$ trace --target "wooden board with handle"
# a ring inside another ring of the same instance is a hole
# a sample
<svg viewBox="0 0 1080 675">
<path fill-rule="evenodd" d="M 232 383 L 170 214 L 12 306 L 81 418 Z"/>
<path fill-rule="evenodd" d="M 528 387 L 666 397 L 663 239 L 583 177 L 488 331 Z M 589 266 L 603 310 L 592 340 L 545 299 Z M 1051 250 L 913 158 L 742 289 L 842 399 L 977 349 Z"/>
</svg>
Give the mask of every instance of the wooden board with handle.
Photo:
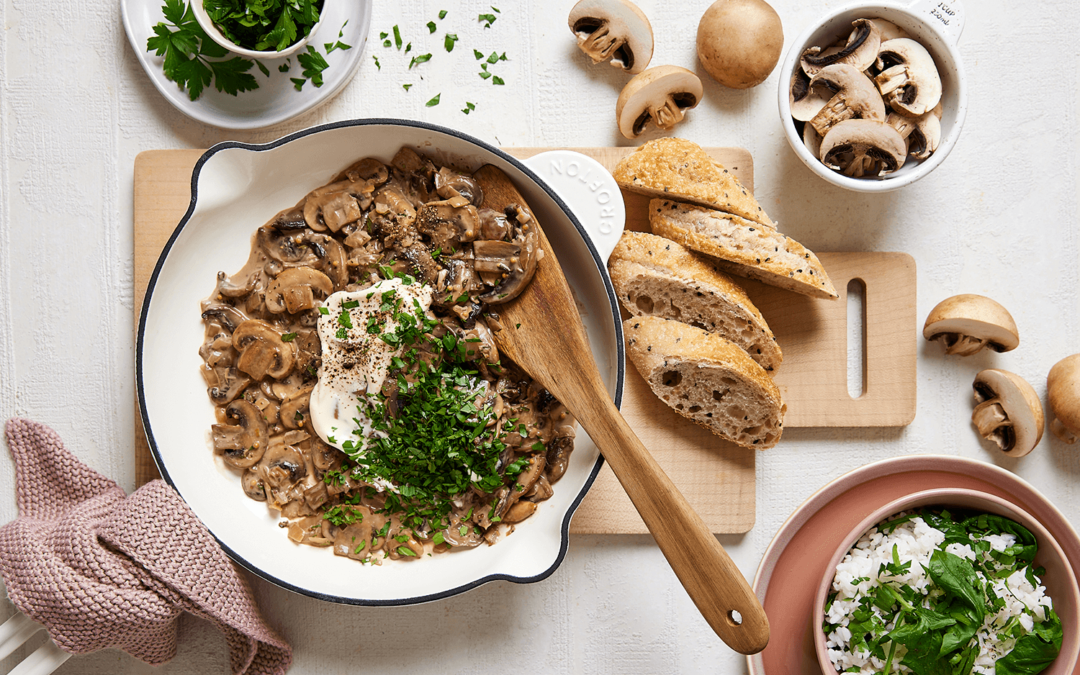
<svg viewBox="0 0 1080 675">
<path fill-rule="evenodd" d="M 838 301 L 816 300 L 747 280 L 744 286 L 773 329 L 785 357 L 775 379 L 788 406 L 785 427 L 823 427 L 903 426 L 913 419 L 915 407 L 915 359 L 918 335 L 915 311 L 915 263 L 908 255 L 896 253 L 817 253 L 842 298 Z M 755 453 L 725 442 L 677 414 L 656 398 L 632 365 L 628 363 L 622 409 L 624 417 L 714 533 L 743 533 L 752 528 L 755 518 Z M 144 292 L 163 246 L 189 206 L 191 172 L 202 150 L 154 150 L 139 154 L 134 167 L 134 276 L 136 307 L 141 309 Z M 571 522 L 571 533 L 590 534 L 647 533 L 646 528 L 609 468 L 605 466 Z M 865 283 L 865 394 L 854 400 L 847 391 L 847 287 L 852 278 Z M 707 152 L 732 171 L 749 190 L 753 190 L 753 163 L 747 150 L 732 148 L 710 148 Z M 140 485 L 158 475 L 136 413 L 136 480 Z M 646 198 L 626 192 L 627 229 L 648 231 Z M 577 148 L 611 168 L 633 148 Z M 507 150 L 521 159 L 546 150 L 521 148 Z"/>
</svg>

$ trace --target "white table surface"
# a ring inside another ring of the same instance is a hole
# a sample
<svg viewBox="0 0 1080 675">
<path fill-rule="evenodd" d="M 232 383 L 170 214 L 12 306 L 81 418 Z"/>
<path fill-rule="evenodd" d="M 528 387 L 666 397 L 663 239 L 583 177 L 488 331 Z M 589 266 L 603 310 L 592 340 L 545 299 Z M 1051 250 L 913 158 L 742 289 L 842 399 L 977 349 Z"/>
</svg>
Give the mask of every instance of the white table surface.
<svg viewBox="0 0 1080 675">
<path fill-rule="evenodd" d="M 614 124 L 614 105 L 625 76 L 605 65 L 593 66 L 576 48 L 565 21 L 572 2 L 501 2 L 497 24 L 485 31 L 472 19 L 489 4 L 430 0 L 376 1 L 370 48 L 354 81 L 331 103 L 288 123 L 255 132 L 227 132 L 192 121 L 171 107 L 150 84 L 123 32 L 117 3 L 55 0 L 3 0 L 0 14 L 0 417 L 24 416 L 53 426 L 82 461 L 133 489 L 132 168 L 137 153 L 155 148 L 201 148 L 227 139 L 262 142 L 312 125 L 355 117 L 394 116 L 445 124 L 502 146 L 598 146 L 623 143 Z M 703 145 L 747 147 L 755 158 L 757 197 L 783 230 L 813 250 L 905 251 L 917 260 L 919 321 L 939 300 L 962 291 L 992 296 L 1013 312 L 1023 340 L 1012 353 L 947 359 L 938 346 L 919 341 L 918 412 L 914 423 L 903 429 L 788 429 L 780 446 L 757 457 L 757 521 L 750 533 L 720 539 L 749 579 L 781 524 L 806 497 L 837 476 L 870 461 L 907 454 L 952 453 L 1001 465 L 1034 484 L 1070 518 L 1080 517 L 1080 450 L 1048 436 L 1029 457 L 1011 461 L 978 438 L 971 424 L 971 382 L 978 369 L 999 367 L 1018 372 L 1045 398 L 1045 376 L 1056 360 L 1080 350 L 1078 206 L 1080 133 L 1078 45 L 1080 6 L 1069 0 L 1049 0 L 1038 7 L 1004 0 L 967 0 L 967 26 L 958 46 L 969 73 L 970 111 L 959 145 L 935 174 L 899 192 L 865 197 L 827 186 L 800 163 L 783 138 L 776 108 L 777 74 L 750 91 L 726 90 L 707 78 L 694 55 L 695 24 L 710 0 L 639 0 L 654 26 L 657 44 L 653 65 L 671 63 L 697 70 L 705 81 L 705 99 L 676 132 Z M 260 581 L 253 585 L 267 619 L 296 647 L 292 673 L 408 672 L 739 673 L 746 667 L 705 625 L 648 536 L 577 536 L 562 566 L 548 580 L 531 586 L 497 582 L 457 597 L 423 606 L 384 609 L 334 606 L 291 594 Z M 115 650 L 69 660 L 59 673 L 227 673 L 226 643 L 209 624 L 189 617 L 182 622 L 179 654 L 157 671 Z M 396 24 L 427 40 L 424 24 L 444 8 L 451 12 L 443 23 L 462 37 L 454 60 L 431 38 L 432 62 L 409 73 L 376 36 Z M 815 18 L 843 2 L 775 0 L 789 42 Z M 507 85 L 497 88 L 475 76 L 471 48 L 506 51 L 511 60 L 499 66 Z M 17 515 L 10 455 L 0 451 L 0 523 Z M 458 112 L 466 100 L 480 104 L 469 117 Z M 423 103 L 441 90 L 441 105 L 427 109 Z M 5 672 L 22 653 L 0 664 Z M 0 600 L 0 619 L 12 609 Z"/>
</svg>

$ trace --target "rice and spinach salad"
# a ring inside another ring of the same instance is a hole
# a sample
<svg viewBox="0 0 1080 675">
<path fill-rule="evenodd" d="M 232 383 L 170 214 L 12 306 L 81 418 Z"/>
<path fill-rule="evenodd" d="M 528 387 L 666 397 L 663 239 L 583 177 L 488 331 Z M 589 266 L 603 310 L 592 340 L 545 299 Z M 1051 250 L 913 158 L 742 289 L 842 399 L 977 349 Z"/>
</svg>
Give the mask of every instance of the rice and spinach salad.
<svg viewBox="0 0 1080 675">
<path fill-rule="evenodd" d="M 871 674 L 914 673 L 918 675 L 1035 675 L 1049 666 L 1060 651 L 1063 636 L 1061 623 L 1040 580 L 1045 571 L 1031 566 L 1038 547 L 1031 532 L 1016 522 L 997 515 L 980 514 L 963 517 L 938 508 L 901 513 L 866 532 L 837 567 L 823 622 L 830 659 L 838 672 Z"/>
</svg>

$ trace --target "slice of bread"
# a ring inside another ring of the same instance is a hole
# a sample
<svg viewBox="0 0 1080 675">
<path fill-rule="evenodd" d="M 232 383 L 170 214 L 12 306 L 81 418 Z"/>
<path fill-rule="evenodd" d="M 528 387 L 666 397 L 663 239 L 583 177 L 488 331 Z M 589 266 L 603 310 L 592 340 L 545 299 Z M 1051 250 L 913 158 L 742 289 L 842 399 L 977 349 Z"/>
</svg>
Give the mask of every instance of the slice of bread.
<svg viewBox="0 0 1080 675">
<path fill-rule="evenodd" d="M 835 299 L 839 297 L 823 266 L 814 254 L 792 239 L 772 229 L 760 227 L 757 223 L 726 213 L 697 206 L 664 200 L 650 200 L 649 211 L 650 223 L 653 233 L 677 242 L 693 250 L 713 257 L 720 268 L 733 274 L 758 280 L 771 285 L 818 298 Z"/>
<path fill-rule="evenodd" d="M 750 192 L 745 189 L 734 175 L 710 157 L 700 146 L 681 138 L 661 138 L 645 143 L 618 163 L 613 174 L 620 186 L 628 190 L 656 197 L 685 201 L 734 214 L 773 229 L 776 227 Z"/>
<path fill-rule="evenodd" d="M 652 234 L 637 232 L 625 232 L 611 255 L 608 267 L 617 296 L 625 309 L 634 316 L 654 316 L 681 321 L 720 335 L 741 347 L 767 371 L 773 371 L 783 360 L 782 353 L 771 330 L 763 317 L 742 288 L 729 277 L 705 262 L 703 258 L 675 242 Z"/>
<path fill-rule="evenodd" d="M 720 436 L 747 448 L 767 449 L 775 446 L 782 434 L 786 407 L 776 386 L 763 368 L 751 359 L 741 348 L 717 335 L 680 322 L 654 317 L 633 317 L 624 322 L 628 354 L 638 371 L 658 397 L 682 415 Z"/>
</svg>

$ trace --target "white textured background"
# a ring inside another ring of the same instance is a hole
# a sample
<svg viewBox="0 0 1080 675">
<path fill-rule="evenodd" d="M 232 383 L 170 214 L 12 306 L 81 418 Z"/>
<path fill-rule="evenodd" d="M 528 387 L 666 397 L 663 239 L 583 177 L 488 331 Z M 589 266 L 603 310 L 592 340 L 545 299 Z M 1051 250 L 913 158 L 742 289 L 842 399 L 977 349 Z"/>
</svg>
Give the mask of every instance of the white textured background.
<svg viewBox="0 0 1080 675">
<path fill-rule="evenodd" d="M 374 39 L 356 78 L 334 102 L 286 124 L 257 132 L 231 133 L 190 121 L 161 98 L 141 69 L 121 27 L 119 5 L 102 0 L 0 0 L 0 418 L 24 416 L 52 425 L 81 459 L 129 489 L 133 488 L 132 167 L 139 151 L 158 148 L 201 148 L 226 139 L 260 142 L 315 124 L 368 115 L 413 118 L 451 126 L 503 146 L 597 146 L 620 143 L 613 120 L 614 104 L 625 77 L 609 66 L 592 66 L 577 50 L 564 21 L 572 1 L 501 2 L 498 22 L 485 32 L 471 19 L 488 4 L 428 0 L 376 1 L 372 36 L 396 23 L 417 36 L 440 9 L 450 9 L 445 28 L 458 32 L 461 57 L 473 48 L 505 50 L 512 61 L 499 65 L 507 86 L 496 88 L 476 77 L 472 58 L 449 58 L 433 40 L 433 61 L 406 76 L 400 63 Z M 1035 484 L 1072 520 L 1080 516 L 1080 451 L 1049 438 L 1028 458 L 1010 461 L 979 440 L 971 425 L 971 379 L 980 368 L 1001 367 L 1020 373 L 1045 397 L 1045 375 L 1057 360 L 1080 349 L 1078 330 L 1078 207 L 1080 132 L 1077 103 L 1080 6 L 1073 0 L 1020 3 L 1004 0 L 968 0 L 966 28 L 959 47 L 969 74 L 970 111 L 959 145 L 935 174 L 898 193 L 864 197 L 829 187 L 808 171 L 785 144 L 776 109 L 777 76 L 749 91 L 726 90 L 708 80 L 694 59 L 695 24 L 710 0 L 639 0 L 657 35 L 653 65 L 671 63 L 698 70 L 706 81 L 706 97 L 677 132 L 701 144 L 745 146 L 755 157 L 758 198 L 784 231 L 814 250 L 906 251 L 917 260 L 919 320 L 942 298 L 962 291 L 990 295 L 1010 309 L 1020 327 L 1022 346 L 1013 353 L 947 360 L 936 345 L 919 347 L 918 417 L 909 428 L 878 430 L 788 430 L 781 445 L 758 456 L 757 523 L 751 533 L 721 539 L 749 579 L 778 527 L 801 502 L 828 481 L 864 463 L 903 454 L 946 453 L 997 463 Z M 745 663 L 710 633 L 648 537 L 575 537 L 563 566 L 543 583 L 523 586 L 499 582 L 429 606 L 390 609 L 339 607 L 299 597 L 260 582 L 253 584 L 268 618 L 297 648 L 293 673 L 390 672 L 739 673 Z M 207 623 L 187 618 L 177 659 L 156 671 L 115 650 L 71 659 L 59 673 L 227 673 L 225 643 Z M 818 16 L 840 4 L 831 0 L 774 0 L 789 42 Z M 0 523 L 16 516 L 12 466 L 7 452 L 0 452 Z M 458 111 L 467 99 L 480 105 L 467 118 Z M 422 104 L 441 90 L 442 105 L 427 109 Z M 0 600 L 0 619 L 12 610 Z"/>
</svg>

